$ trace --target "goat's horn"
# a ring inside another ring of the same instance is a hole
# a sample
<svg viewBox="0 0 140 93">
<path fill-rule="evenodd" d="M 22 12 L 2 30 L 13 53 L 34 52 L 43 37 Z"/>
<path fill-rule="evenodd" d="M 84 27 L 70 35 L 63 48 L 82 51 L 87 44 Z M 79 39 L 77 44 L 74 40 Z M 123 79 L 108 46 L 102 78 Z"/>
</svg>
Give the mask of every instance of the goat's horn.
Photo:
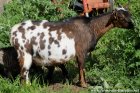
<svg viewBox="0 0 140 93">
<path fill-rule="evenodd" d="M 117 3 L 118 7 L 122 8 L 121 7 L 123 6 L 119 4 L 121 3 Z"/>
<path fill-rule="evenodd" d="M 129 8 L 131 1 L 129 0 L 127 1 L 129 2 L 125 5 L 124 6 L 125 8 L 129 10 Z"/>
</svg>

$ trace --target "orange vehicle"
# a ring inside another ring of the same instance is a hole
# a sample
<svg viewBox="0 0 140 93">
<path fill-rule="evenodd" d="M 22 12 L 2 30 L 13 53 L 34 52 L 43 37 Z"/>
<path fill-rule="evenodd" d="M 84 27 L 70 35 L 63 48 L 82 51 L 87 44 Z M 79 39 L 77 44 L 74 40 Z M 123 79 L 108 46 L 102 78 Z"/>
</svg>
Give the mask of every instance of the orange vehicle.
<svg viewBox="0 0 140 93">
<path fill-rule="evenodd" d="M 73 4 L 73 9 L 79 13 L 81 14 L 79 15 L 86 15 L 88 17 L 92 14 L 97 15 L 108 11 L 112 11 L 114 3 L 114 0 L 76 0 Z"/>
</svg>

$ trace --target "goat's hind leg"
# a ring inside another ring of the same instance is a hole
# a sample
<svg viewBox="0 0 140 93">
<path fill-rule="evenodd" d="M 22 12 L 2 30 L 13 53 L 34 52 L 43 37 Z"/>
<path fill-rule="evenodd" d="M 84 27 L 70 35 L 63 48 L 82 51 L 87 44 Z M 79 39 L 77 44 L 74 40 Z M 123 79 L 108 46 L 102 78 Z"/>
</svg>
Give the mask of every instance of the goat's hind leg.
<svg viewBox="0 0 140 93">
<path fill-rule="evenodd" d="M 55 67 L 53 66 L 48 66 L 47 69 L 48 67 L 47 79 L 47 81 L 50 83 L 48 84 L 52 83 L 52 78 Z"/>
<path fill-rule="evenodd" d="M 60 68 L 61 68 L 64 78 L 63 83 L 66 83 L 68 81 L 69 84 L 69 79 L 68 72 L 64 64 L 61 64 L 57 66 Z"/>
<path fill-rule="evenodd" d="M 69 80 L 68 73 L 67 69 L 66 69 L 64 64 L 61 64 L 57 66 L 62 70 L 63 75 L 65 79 L 63 80 L 63 84 L 64 83 Z M 47 79 L 49 83 L 52 83 L 52 78 L 55 67 L 56 66 L 49 66 L 47 67 L 48 69 Z"/>
<path fill-rule="evenodd" d="M 20 80 L 23 85 L 26 81 L 26 84 L 30 84 L 29 81 L 29 75 L 28 77 L 29 73 L 29 70 L 31 66 L 32 62 L 32 57 L 29 53 L 25 53 L 24 56 L 19 55 L 21 56 L 19 57 L 20 71 Z"/>
</svg>

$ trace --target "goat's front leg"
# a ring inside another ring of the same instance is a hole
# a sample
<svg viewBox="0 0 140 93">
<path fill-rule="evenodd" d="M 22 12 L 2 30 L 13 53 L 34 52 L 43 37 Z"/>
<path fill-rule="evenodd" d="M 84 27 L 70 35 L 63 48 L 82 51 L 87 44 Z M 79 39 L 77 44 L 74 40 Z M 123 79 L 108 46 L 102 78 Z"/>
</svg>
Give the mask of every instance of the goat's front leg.
<svg viewBox="0 0 140 93">
<path fill-rule="evenodd" d="M 85 79 L 85 75 L 84 62 L 84 56 L 78 56 L 77 59 L 79 71 L 79 79 L 81 87 L 87 87 L 86 80 Z"/>
<path fill-rule="evenodd" d="M 32 62 L 32 56 L 30 54 L 26 53 L 25 52 L 24 56 L 19 55 L 21 56 L 19 57 L 20 71 L 20 81 L 23 85 L 26 81 L 26 84 L 30 84 L 29 79 L 29 75 L 28 77 L 29 73 L 29 70 L 31 66 Z"/>
</svg>

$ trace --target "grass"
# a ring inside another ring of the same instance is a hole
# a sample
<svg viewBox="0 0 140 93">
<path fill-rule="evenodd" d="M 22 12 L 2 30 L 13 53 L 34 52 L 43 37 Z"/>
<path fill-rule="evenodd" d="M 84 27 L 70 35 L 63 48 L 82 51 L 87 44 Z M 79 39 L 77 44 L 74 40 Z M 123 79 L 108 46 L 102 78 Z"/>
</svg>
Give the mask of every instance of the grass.
<svg viewBox="0 0 140 93">
<path fill-rule="evenodd" d="M 107 90 L 114 91 L 119 89 L 120 90 L 129 90 L 138 92 L 140 90 L 138 90 L 140 86 L 140 78 L 138 77 L 128 77 L 124 75 L 125 76 L 119 76 L 119 74 L 112 70 L 112 71 L 108 68 L 106 68 L 102 70 L 95 68 L 93 68 L 87 69 L 86 74 L 86 79 L 88 83 L 89 88 L 82 88 L 77 85 L 78 79 L 78 70 L 76 65 L 72 60 L 70 63 L 66 64 L 67 69 L 69 73 L 70 79 L 70 84 L 66 83 L 63 84 L 62 81 L 63 81 L 63 77 L 61 72 L 59 68 L 56 68 L 56 69 L 53 75 L 53 83 L 49 85 L 46 83 L 44 78 L 47 72 L 44 72 L 44 74 L 32 74 L 31 77 L 31 85 L 22 85 L 20 84 L 19 75 L 15 80 L 11 81 L 10 79 L 6 78 L 0 77 L 0 93 L 87 93 L 102 92 Z"/>
<path fill-rule="evenodd" d="M 60 74 L 57 70 L 54 74 L 54 78 L 53 78 L 56 82 L 50 85 L 49 85 L 46 83 L 42 83 L 41 79 L 40 81 L 41 75 L 40 77 L 36 75 L 34 75 L 32 81 L 31 85 L 22 85 L 18 82 L 20 82 L 19 77 L 18 75 L 17 77 L 14 81 L 10 81 L 12 80 L 6 78 L 0 77 L 0 93 L 40 93 L 38 92 L 43 93 L 78 93 L 76 92 L 84 93 L 88 91 L 87 89 L 81 88 L 77 86 L 70 84 L 64 84 L 61 82 L 62 80 L 61 72 Z"/>
</svg>

